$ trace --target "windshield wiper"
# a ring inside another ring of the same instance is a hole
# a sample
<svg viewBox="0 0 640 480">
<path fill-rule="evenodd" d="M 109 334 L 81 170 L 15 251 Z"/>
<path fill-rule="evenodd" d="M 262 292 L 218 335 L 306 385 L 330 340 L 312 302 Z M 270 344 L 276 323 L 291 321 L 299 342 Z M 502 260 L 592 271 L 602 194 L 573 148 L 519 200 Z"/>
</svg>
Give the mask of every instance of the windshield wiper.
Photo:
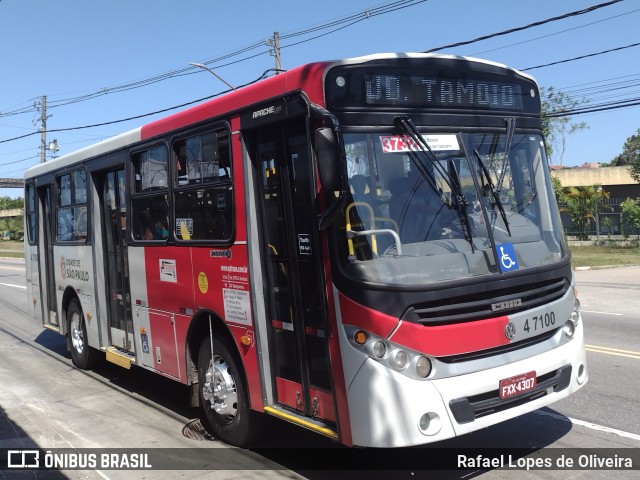
<svg viewBox="0 0 640 480">
<path fill-rule="evenodd" d="M 506 117 L 505 119 L 507 132 L 506 130 L 507 135 L 503 162 L 500 176 L 497 183 L 498 187 L 498 193 L 501 189 L 503 184 L 504 177 L 506 173 L 507 169 L 506 169 L 509 158 L 510 151 L 513 141 L 515 131 L 516 123 L 516 117 Z"/>
<path fill-rule="evenodd" d="M 469 204 L 462 191 L 457 173 L 453 164 L 449 161 L 449 167 L 452 169 L 453 173 L 447 171 L 438 161 L 430 147 L 413 123 L 410 117 L 406 116 L 395 117 L 395 123 L 399 127 L 411 138 L 418 148 L 430 162 L 442 177 L 450 189 L 455 202 L 455 206 L 462 221 L 463 225 L 462 229 L 466 240 L 470 243 L 472 252 L 474 254 L 474 247 L 470 223 L 467 208 Z M 424 167 L 410 155 L 410 157 L 425 178 L 428 174 L 435 186 L 435 180 L 432 174 L 428 173 Z"/>
<path fill-rule="evenodd" d="M 494 205 L 498 207 L 509 236 L 511 236 L 510 229 L 505 210 L 500 197 L 499 193 L 496 188 L 492 181 L 488 170 L 477 149 L 474 149 L 473 152 L 476 157 L 481 168 L 483 173 L 483 175 L 486 179 L 486 184 L 489 188 L 491 192 L 494 199 Z M 466 150 L 465 153 L 466 156 Z"/>
</svg>

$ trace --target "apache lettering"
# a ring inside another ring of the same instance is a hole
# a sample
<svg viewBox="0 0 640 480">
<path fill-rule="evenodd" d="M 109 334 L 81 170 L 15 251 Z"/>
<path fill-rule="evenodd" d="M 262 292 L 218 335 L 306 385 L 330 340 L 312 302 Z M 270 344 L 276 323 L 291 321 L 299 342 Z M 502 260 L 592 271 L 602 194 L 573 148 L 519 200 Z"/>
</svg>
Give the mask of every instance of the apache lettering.
<svg viewBox="0 0 640 480">
<path fill-rule="evenodd" d="M 275 112 L 275 106 L 272 106 L 259 110 L 253 112 L 252 118 L 257 118 L 276 113 Z"/>
</svg>

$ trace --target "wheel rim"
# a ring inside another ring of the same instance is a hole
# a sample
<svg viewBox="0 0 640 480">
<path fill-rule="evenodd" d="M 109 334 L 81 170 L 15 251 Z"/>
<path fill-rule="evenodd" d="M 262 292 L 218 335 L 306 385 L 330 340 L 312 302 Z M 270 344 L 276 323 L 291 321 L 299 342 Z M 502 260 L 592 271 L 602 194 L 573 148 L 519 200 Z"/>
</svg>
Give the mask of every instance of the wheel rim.
<svg viewBox="0 0 640 480">
<path fill-rule="evenodd" d="M 70 326 L 71 336 L 71 342 L 74 349 L 78 354 L 82 354 L 84 350 L 85 344 L 84 334 L 82 328 L 80 315 L 76 311 L 72 315 Z"/>
<path fill-rule="evenodd" d="M 214 410 L 222 419 L 227 424 L 232 423 L 237 415 L 237 396 L 236 380 L 231 371 L 227 362 L 222 357 L 215 355 L 213 361 L 209 363 L 209 367 L 205 375 L 205 381 L 203 387 L 203 396 L 206 401 L 210 403 L 210 408 Z"/>
</svg>

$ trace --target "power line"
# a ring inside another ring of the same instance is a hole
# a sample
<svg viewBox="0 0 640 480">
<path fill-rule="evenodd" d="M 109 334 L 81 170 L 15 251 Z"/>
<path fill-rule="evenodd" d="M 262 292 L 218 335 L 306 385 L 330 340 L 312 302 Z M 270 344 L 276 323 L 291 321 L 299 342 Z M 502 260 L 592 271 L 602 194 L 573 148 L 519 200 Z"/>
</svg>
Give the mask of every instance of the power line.
<svg viewBox="0 0 640 480">
<path fill-rule="evenodd" d="M 355 14 L 351 14 L 336 20 L 313 27 L 283 35 L 281 39 L 292 38 L 327 29 L 340 24 L 349 23 L 344 26 L 317 36 L 288 45 L 286 47 L 298 45 L 324 36 L 370 18 L 424 3 L 429 0 L 396 0 L 363 11 Z M 103 88 L 89 94 L 58 100 L 49 99 L 48 104 L 49 109 L 86 101 L 109 94 L 122 92 L 144 87 L 170 79 L 188 75 L 196 74 L 202 71 L 196 67 L 189 66 L 136 81 Z M 260 40 L 249 45 L 201 63 L 209 66 L 254 50 L 261 47 L 266 47 L 265 40 Z M 249 55 L 237 60 L 218 65 L 215 68 L 220 68 L 243 62 L 269 53 L 265 50 L 256 54 Z M 35 107 L 25 107 L 14 111 L 0 113 L 0 117 L 28 113 L 36 111 Z"/>
<path fill-rule="evenodd" d="M 601 8 L 607 7 L 620 2 L 624 0 L 613 0 L 608 2 L 592 6 L 585 9 L 575 11 L 526 25 L 487 35 L 471 40 L 455 43 L 431 49 L 424 52 L 425 53 L 430 53 L 449 48 L 458 47 L 501 36 L 535 27 L 552 22 L 558 21 L 563 19 L 588 13 Z"/>
<path fill-rule="evenodd" d="M 569 116 L 573 116 L 590 113 L 626 108 L 640 105 L 640 97 L 634 98 L 616 102 L 610 102 L 586 107 L 582 107 L 566 110 L 562 110 L 548 113 L 542 116 L 545 118 L 556 118 Z"/>
<path fill-rule="evenodd" d="M 41 155 L 35 155 L 33 156 L 19 160 L 10 162 L 0 164 L 0 166 L 5 166 L 19 163 L 37 158 L 41 157 L 39 156 Z"/>
<path fill-rule="evenodd" d="M 558 35 L 597 24 L 624 16 L 639 12 L 640 9 L 636 9 L 631 11 L 599 20 L 574 27 L 549 34 L 518 42 L 507 45 L 469 54 L 471 56 L 475 56 L 520 45 L 542 39 Z"/>
<path fill-rule="evenodd" d="M 630 48 L 640 45 L 640 42 L 636 43 L 625 46 L 606 50 L 581 56 L 549 63 L 532 67 L 522 69 L 518 69 L 521 71 L 526 71 L 555 65 L 570 62 L 600 55 Z"/>
</svg>

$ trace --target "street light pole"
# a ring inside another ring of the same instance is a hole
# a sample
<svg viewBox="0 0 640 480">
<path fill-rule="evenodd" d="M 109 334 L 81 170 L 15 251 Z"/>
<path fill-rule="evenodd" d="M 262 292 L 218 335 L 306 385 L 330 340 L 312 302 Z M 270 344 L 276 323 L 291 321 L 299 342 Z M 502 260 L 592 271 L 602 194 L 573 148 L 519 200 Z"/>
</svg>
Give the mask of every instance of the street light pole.
<svg viewBox="0 0 640 480">
<path fill-rule="evenodd" d="M 212 70 L 203 64 L 199 63 L 189 62 L 190 64 L 191 65 L 205 70 L 209 72 L 213 75 L 232 89 L 233 90 L 235 91 L 238 90 Z"/>
</svg>

